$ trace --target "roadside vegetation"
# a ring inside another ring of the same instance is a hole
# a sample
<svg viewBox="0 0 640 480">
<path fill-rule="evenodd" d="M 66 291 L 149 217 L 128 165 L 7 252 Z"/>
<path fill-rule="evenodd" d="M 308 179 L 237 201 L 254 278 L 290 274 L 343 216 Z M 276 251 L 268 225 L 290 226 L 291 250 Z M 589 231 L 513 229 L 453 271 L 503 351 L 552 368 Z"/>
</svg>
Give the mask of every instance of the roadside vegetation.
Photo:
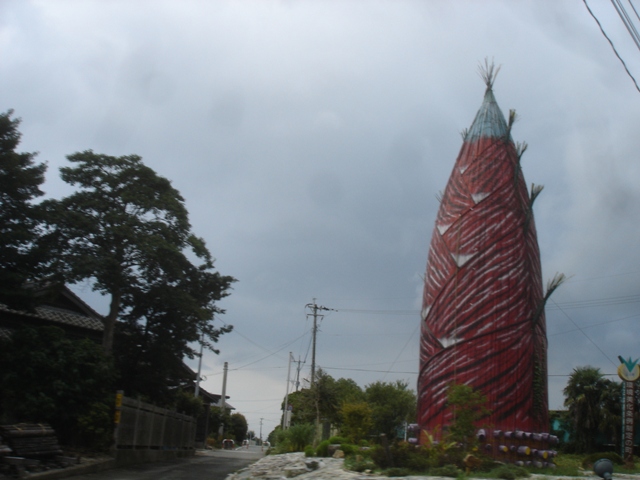
<svg viewBox="0 0 640 480">
<path fill-rule="evenodd" d="M 552 416 L 557 427 L 553 432 L 561 437 L 557 456 L 553 459 L 554 467 L 540 468 L 501 463 L 483 453 L 478 444 L 476 432 L 483 419 L 490 414 L 484 397 L 466 385 L 451 385 L 448 394 L 448 404 L 456 407 L 456 420 L 448 426 L 447 433 L 433 432 L 438 439 L 424 431 L 421 446 L 389 433 L 412 420 L 413 411 L 407 410 L 395 420 L 394 428 L 382 429 L 371 414 L 377 407 L 371 402 L 377 396 L 367 395 L 369 385 L 363 390 L 349 389 L 349 394 L 341 398 L 339 390 L 330 386 L 351 384 L 346 380 L 335 381 L 324 372 L 320 372 L 321 387 L 332 401 L 324 404 L 324 409 L 333 404 L 335 412 L 323 411 L 324 415 L 334 414 L 337 435 L 319 441 L 318 429 L 313 422 L 313 400 L 305 417 L 304 404 L 296 405 L 304 411 L 299 417 L 293 416 L 293 425 L 287 430 L 276 429 L 270 436 L 273 446 L 270 453 L 304 452 L 307 457 L 339 457 L 345 459 L 345 468 L 358 472 L 368 472 L 391 477 L 406 476 L 435 476 L 457 478 L 485 478 L 511 480 L 528 477 L 532 475 L 580 477 L 593 475 L 592 466 L 598 459 L 607 458 L 613 462 L 615 474 L 640 474 L 640 459 L 635 459 L 634 466 L 626 465 L 620 455 L 615 452 L 618 429 L 610 419 L 620 415 L 619 404 L 612 400 L 620 387 L 616 382 L 604 378 L 597 368 L 581 367 L 574 370 L 565 389 L 567 411 Z M 386 385 L 391 398 L 396 398 L 405 390 L 402 384 Z M 300 397 L 314 400 L 313 390 L 300 392 Z M 581 436 L 598 434 L 598 438 L 586 440 Z M 306 418 L 306 423 L 294 423 L 297 418 Z M 378 384 L 372 390 L 379 391 L 382 385 Z M 587 422 L 584 415 L 590 415 Z"/>
</svg>

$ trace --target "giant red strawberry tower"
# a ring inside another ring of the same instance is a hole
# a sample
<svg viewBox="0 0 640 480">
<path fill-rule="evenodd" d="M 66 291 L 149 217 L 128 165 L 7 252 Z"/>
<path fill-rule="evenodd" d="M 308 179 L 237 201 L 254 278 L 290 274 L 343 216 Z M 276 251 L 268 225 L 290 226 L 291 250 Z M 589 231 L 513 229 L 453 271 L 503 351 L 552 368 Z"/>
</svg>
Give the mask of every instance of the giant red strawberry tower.
<svg viewBox="0 0 640 480">
<path fill-rule="evenodd" d="M 533 187 L 528 193 L 520 164 L 520 157 L 527 145 L 512 142 L 510 131 L 516 113 L 511 112 L 507 123 L 491 91 L 495 76 L 493 66 L 489 66 L 482 72 L 487 86 L 482 104 L 469 130 L 465 133 L 462 147 L 441 200 L 429 250 L 423 297 L 418 394 L 418 423 L 422 430 L 433 432 L 451 423 L 454 413 L 447 405 L 447 390 L 451 384 L 466 384 L 485 395 L 492 415 L 481 422 L 497 430 L 508 431 L 548 432 L 547 345 L 539 249 L 532 210 L 533 201 L 542 188 Z"/>
</svg>

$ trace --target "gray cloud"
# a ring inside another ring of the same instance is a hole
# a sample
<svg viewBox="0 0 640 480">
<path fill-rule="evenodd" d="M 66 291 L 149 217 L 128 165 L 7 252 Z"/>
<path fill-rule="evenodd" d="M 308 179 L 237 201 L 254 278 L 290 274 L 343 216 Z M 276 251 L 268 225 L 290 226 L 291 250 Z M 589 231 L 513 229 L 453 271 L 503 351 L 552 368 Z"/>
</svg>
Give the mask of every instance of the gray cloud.
<svg viewBox="0 0 640 480">
<path fill-rule="evenodd" d="M 640 282 L 640 255 L 637 248 L 640 171 L 637 160 L 638 94 L 582 4 L 563 2 L 350 2 L 60 2 L 11 1 L 0 3 L 0 109 L 13 108 L 22 119 L 23 151 L 40 151 L 40 160 L 49 161 L 46 192 L 55 197 L 70 191 L 57 177 L 66 155 L 89 148 L 112 155 L 137 153 L 160 174 L 169 178 L 185 197 L 194 229 L 208 243 L 221 272 L 239 278 L 232 295 L 221 303 L 228 311 L 221 319 L 237 329 L 220 340 L 221 356 L 205 356 L 206 389 L 220 391 L 223 361 L 230 362 L 228 394 L 255 431 L 263 417 L 265 436 L 279 420 L 279 406 L 285 391 L 288 352 L 307 360 L 302 373 L 308 377 L 310 325 L 304 306 L 315 297 L 319 303 L 338 310 L 324 317 L 318 340 L 318 363 L 334 376 L 353 378 L 363 386 L 371 381 L 403 379 L 415 385 L 418 360 L 419 299 L 439 190 L 443 190 L 461 145 L 460 131 L 470 126 L 485 89 L 475 70 L 485 56 L 502 65 L 494 89 L 503 112 L 515 107 L 520 117 L 512 136 L 530 145 L 522 161 L 526 180 L 546 187 L 535 208 L 545 280 L 559 270 L 573 277 L 555 294 L 547 312 L 551 407 L 560 407 L 566 377 L 574 366 L 591 364 L 613 374 L 616 355 L 637 357 L 635 296 Z M 637 52 L 617 23 L 614 11 L 603 3 L 594 7 L 636 76 L 640 74 Z M 92 305 L 105 312 L 105 302 L 76 286 Z"/>
</svg>

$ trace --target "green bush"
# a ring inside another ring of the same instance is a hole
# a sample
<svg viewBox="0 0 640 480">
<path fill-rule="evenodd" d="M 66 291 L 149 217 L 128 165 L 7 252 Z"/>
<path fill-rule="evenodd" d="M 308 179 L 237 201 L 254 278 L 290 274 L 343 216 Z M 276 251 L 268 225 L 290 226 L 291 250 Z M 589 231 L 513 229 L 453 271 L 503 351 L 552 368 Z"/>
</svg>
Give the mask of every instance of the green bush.
<svg viewBox="0 0 640 480">
<path fill-rule="evenodd" d="M 495 472 L 495 476 L 500 479 L 507 480 L 515 480 L 516 478 L 516 474 L 510 469 L 506 468 L 506 465 L 505 467 L 501 467 L 496 470 Z"/>
<path fill-rule="evenodd" d="M 493 475 L 498 478 L 505 480 L 514 480 L 517 478 L 527 478 L 531 475 L 525 468 L 510 464 L 506 464 L 501 466 L 493 471 Z"/>
<path fill-rule="evenodd" d="M 622 457 L 618 454 L 614 452 L 596 452 L 585 457 L 582 462 L 582 467 L 586 469 L 592 469 L 595 462 L 600 459 L 606 459 L 610 460 L 613 464 L 623 465 L 624 461 Z"/>
<path fill-rule="evenodd" d="M 338 436 L 334 436 L 329 438 L 329 444 L 339 444 L 341 445 L 349 442 L 346 438 Z"/>
<path fill-rule="evenodd" d="M 305 457 L 313 457 L 316 455 L 315 450 L 312 445 L 306 445 L 304 449 Z"/>
<path fill-rule="evenodd" d="M 370 451 L 372 460 L 380 469 L 384 470 L 392 467 L 390 453 L 388 454 L 386 450 L 380 445 L 376 445 Z"/>
<path fill-rule="evenodd" d="M 349 461 L 345 461 L 347 468 L 353 471 L 360 473 L 364 472 L 368 470 L 372 471 L 376 469 L 376 465 L 369 459 L 365 459 L 362 458 L 355 460 L 351 464 Z"/>
<path fill-rule="evenodd" d="M 392 477 L 402 477 L 409 476 L 411 473 L 410 469 L 404 468 L 393 467 L 383 472 L 385 476 Z"/>
<path fill-rule="evenodd" d="M 344 452 L 345 456 L 351 455 L 355 454 L 358 450 L 356 446 L 351 444 L 345 443 L 346 444 L 341 444 L 341 445 L 340 449 Z"/>
<path fill-rule="evenodd" d="M 320 457 L 328 457 L 329 455 L 328 448 L 330 444 L 329 440 L 325 440 L 321 442 L 320 443 L 316 449 L 316 455 Z"/>
<path fill-rule="evenodd" d="M 441 467 L 437 467 L 430 470 L 429 474 L 433 476 L 441 476 L 446 477 L 457 478 L 458 476 L 463 474 L 463 471 L 453 464 L 448 464 L 450 465 L 445 465 Z"/>
</svg>

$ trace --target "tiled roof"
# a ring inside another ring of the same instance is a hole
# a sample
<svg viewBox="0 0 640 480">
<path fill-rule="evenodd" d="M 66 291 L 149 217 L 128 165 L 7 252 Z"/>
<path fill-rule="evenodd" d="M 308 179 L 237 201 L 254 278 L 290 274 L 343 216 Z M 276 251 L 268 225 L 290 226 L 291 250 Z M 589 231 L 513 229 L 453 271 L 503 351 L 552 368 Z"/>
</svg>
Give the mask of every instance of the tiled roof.
<svg viewBox="0 0 640 480">
<path fill-rule="evenodd" d="M 101 319 L 91 317 L 66 310 L 48 306 L 44 306 L 36 307 L 34 312 L 29 312 L 10 309 L 6 305 L 0 304 L 0 311 L 18 314 L 29 317 L 38 319 L 47 320 L 53 322 L 94 331 L 104 331 L 104 325 Z"/>
</svg>

